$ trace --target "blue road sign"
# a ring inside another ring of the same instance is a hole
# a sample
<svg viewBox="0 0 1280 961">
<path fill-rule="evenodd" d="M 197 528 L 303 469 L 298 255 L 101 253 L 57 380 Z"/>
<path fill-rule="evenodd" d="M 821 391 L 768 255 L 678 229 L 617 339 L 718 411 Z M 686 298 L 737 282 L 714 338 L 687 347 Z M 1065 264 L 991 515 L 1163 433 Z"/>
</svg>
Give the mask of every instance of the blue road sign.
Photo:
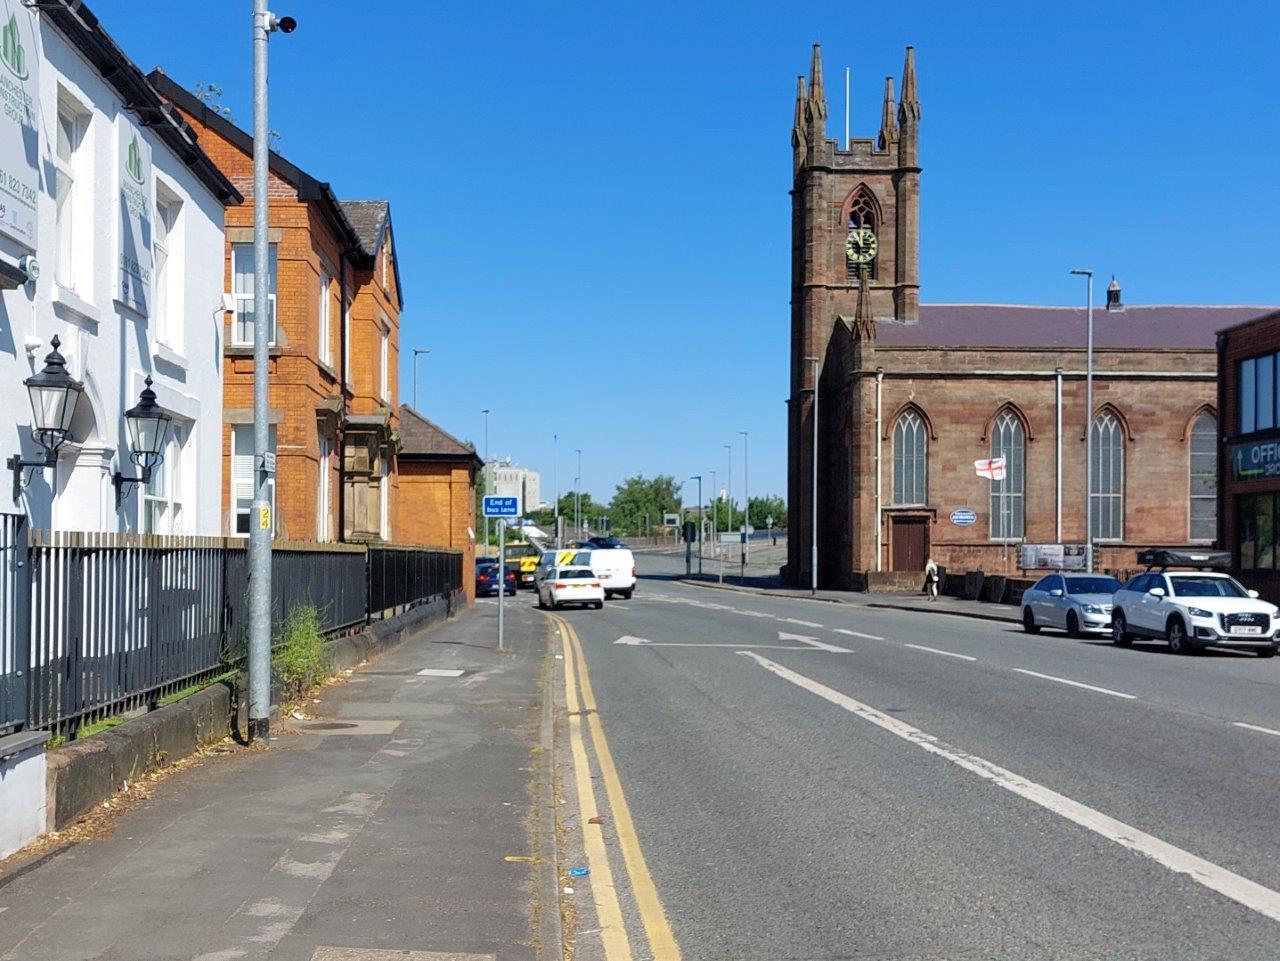
<svg viewBox="0 0 1280 961">
<path fill-rule="evenodd" d="M 958 526 L 968 526 L 974 524 L 977 519 L 976 511 L 966 508 L 960 508 L 950 513 L 950 522 Z"/>
<path fill-rule="evenodd" d="M 514 496 L 507 496 L 485 495 L 482 503 L 483 517 L 515 518 L 520 516 L 519 503 L 519 498 Z"/>
</svg>

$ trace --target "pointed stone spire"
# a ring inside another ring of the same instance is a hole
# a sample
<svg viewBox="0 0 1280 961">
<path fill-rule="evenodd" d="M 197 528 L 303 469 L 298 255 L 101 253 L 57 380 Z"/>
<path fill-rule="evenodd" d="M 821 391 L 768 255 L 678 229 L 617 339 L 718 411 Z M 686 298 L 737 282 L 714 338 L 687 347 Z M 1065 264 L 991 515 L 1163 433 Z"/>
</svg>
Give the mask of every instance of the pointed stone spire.
<svg viewBox="0 0 1280 961">
<path fill-rule="evenodd" d="M 889 75 L 885 80 L 885 84 L 881 125 L 878 144 L 878 149 L 882 151 L 889 149 L 898 142 L 898 130 L 893 78 Z"/>
<path fill-rule="evenodd" d="M 795 169 L 798 170 L 803 164 L 807 154 L 808 139 L 808 123 L 806 115 L 807 92 L 804 75 L 797 76 L 795 114 L 793 122 L 792 139 Z"/>
<path fill-rule="evenodd" d="M 826 121 L 828 113 L 822 69 L 820 44 L 815 43 L 813 47 L 808 105 L 809 109 L 808 115 L 816 141 L 825 138 L 826 130 Z"/>
<path fill-rule="evenodd" d="M 907 45 L 902 82 L 902 95 L 899 107 L 899 122 L 904 125 L 910 122 L 918 122 L 920 118 L 920 105 L 918 97 L 914 53 L 914 46 Z"/>
<path fill-rule="evenodd" d="M 802 74 L 796 77 L 796 92 L 795 113 L 793 127 L 796 130 L 803 130 L 806 122 L 805 115 L 805 109 L 807 97 L 805 77 Z"/>
</svg>

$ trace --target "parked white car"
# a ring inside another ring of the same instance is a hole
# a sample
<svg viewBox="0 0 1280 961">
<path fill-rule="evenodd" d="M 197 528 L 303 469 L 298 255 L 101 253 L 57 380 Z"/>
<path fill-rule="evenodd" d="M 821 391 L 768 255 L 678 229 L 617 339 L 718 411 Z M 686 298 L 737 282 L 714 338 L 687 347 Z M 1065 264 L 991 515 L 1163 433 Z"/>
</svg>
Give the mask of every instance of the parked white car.
<svg viewBox="0 0 1280 961">
<path fill-rule="evenodd" d="M 538 606 L 542 609 L 558 609 L 565 605 L 572 604 L 602 608 L 605 600 L 605 592 L 600 580 L 590 567 L 582 566 L 558 567 L 538 585 Z"/>
<path fill-rule="evenodd" d="M 1037 633 L 1043 627 L 1064 629 L 1073 638 L 1085 633 L 1110 633 L 1113 596 L 1122 587 L 1115 578 L 1107 575 L 1076 573 L 1056 573 L 1047 575 L 1024 593 L 1022 600 L 1024 629 L 1029 633 Z"/>
<path fill-rule="evenodd" d="M 1170 571 L 1160 570 L 1137 575 L 1113 596 L 1112 641 L 1121 647 L 1130 645 L 1135 637 L 1146 637 L 1166 640 L 1174 654 L 1193 654 L 1208 646 L 1228 646 L 1255 650 L 1260 657 L 1273 657 L 1280 648 L 1278 609 L 1273 604 L 1260 600 L 1256 591 L 1248 590 L 1227 574 L 1209 571 Z"/>
</svg>

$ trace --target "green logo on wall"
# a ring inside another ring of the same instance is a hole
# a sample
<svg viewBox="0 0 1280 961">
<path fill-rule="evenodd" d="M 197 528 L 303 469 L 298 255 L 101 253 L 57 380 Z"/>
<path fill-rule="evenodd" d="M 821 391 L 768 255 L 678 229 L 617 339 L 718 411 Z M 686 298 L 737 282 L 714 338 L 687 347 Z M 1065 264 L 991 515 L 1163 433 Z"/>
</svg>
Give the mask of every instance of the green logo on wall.
<svg viewBox="0 0 1280 961">
<path fill-rule="evenodd" d="M 25 81 L 29 76 L 26 63 L 26 53 L 20 40 L 18 23 L 16 16 L 12 14 L 2 30 L 2 42 L 0 42 L 0 61 L 17 79 Z"/>
<path fill-rule="evenodd" d="M 134 134 L 127 151 L 126 169 L 132 179 L 139 184 L 143 184 L 141 154 L 136 134 Z"/>
</svg>

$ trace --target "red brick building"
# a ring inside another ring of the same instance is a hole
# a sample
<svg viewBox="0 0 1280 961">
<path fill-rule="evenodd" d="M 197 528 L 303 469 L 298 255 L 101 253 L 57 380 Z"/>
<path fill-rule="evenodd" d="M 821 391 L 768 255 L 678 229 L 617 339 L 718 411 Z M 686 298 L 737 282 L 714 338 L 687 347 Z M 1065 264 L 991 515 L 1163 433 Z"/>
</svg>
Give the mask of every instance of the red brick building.
<svg viewBox="0 0 1280 961">
<path fill-rule="evenodd" d="M 1118 286 L 1108 292 L 1108 309 L 1095 311 L 1094 406 L 1085 411 L 1085 313 L 1082 307 L 919 304 L 919 100 L 913 53 L 908 47 L 900 102 L 887 79 L 878 138 L 840 142 L 826 138 L 826 104 L 820 55 L 815 46 L 810 76 L 799 78 L 792 141 L 794 150 L 791 393 L 789 404 L 789 549 L 786 580 L 807 586 L 811 570 L 814 388 L 819 400 L 817 459 L 819 576 L 825 586 L 846 588 L 916 580 L 928 556 L 953 570 L 1017 571 L 1019 544 L 1083 545 L 1087 489 L 1099 567 L 1132 567 L 1138 547 L 1213 542 L 1216 476 L 1210 466 L 1217 421 L 1215 331 L 1266 311 L 1260 307 L 1121 306 Z M 1003 456 L 1009 469 L 1004 481 L 977 476 L 974 461 Z M 1093 433 L 1095 462 L 1086 470 L 1086 424 Z"/>
<path fill-rule="evenodd" d="M 1280 312 L 1273 312 L 1222 331 L 1218 337 L 1219 404 L 1221 408 L 1219 478 L 1218 490 L 1219 546 L 1231 553 L 1238 577 L 1273 603 L 1280 600 L 1280 414 L 1280 392 Z"/>
<path fill-rule="evenodd" d="M 401 445 L 398 457 L 400 488 L 396 526 L 399 543 L 461 550 L 463 558 L 463 583 L 469 600 L 474 599 L 476 476 L 484 464 L 472 446 L 463 443 L 407 405 L 400 408 Z"/>
<path fill-rule="evenodd" d="M 339 201 L 329 187 L 272 151 L 269 168 L 269 208 L 274 334 L 270 354 L 270 422 L 277 463 L 274 519 L 276 537 L 298 540 L 392 540 L 398 484 L 395 455 L 398 442 L 398 332 L 402 295 L 387 201 Z M 247 200 L 226 213 L 226 288 L 235 307 L 226 313 L 223 333 L 224 435 L 224 532 L 246 534 L 252 490 L 253 191 L 252 137 L 157 70 L 148 79 L 198 133 L 200 145 Z"/>
</svg>

